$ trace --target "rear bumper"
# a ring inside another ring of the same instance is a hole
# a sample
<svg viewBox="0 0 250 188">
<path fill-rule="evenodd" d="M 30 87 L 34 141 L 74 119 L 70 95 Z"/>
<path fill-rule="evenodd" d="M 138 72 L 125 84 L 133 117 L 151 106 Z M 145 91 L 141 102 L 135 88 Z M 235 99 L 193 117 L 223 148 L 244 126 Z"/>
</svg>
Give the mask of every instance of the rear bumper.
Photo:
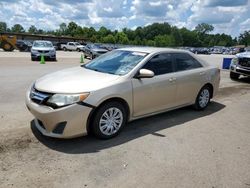
<svg viewBox="0 0 250 188">
<path fill-rule="evenodd" d="M 35 119 L 35 125 L 40 132 L 44 135 L 52 137 L 61 138 L 71 138 L 76 137 L 87 134 L 87 121 L 92 108 L 76 104 L 71 105 L 57 109 L 52 108 L 47 106 L 37 104 L 32 101 L 29 96 L 29 92 L 27 92 L 26 97 L 26 105 L 29 111 L 34 115 Z"/>
</svg>

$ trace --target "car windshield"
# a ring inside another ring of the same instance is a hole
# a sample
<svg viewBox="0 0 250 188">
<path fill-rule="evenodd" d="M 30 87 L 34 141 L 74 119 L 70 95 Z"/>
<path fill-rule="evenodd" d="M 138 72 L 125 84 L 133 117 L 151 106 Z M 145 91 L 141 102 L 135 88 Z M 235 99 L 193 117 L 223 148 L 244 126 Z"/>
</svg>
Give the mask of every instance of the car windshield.
<svg viewBox="0 0 250 188">
<path fill-rule="evenodd" d="M 52 43 L 47 41 L 35 41 L 33 45 L 35 47 L 53 47 Z"/>
<path fill-rule="evenodd" d="M 113 74 L 120 75 L 124 75 L 131 71 L 138 63 L 146 57 L 147 53 L 130 51 L 121 50 L 117 50 L 105 54 L 99 57 L 84 65 L 83 66 L 83 67 L 100 72 Z"/>
<path fill-rule="evenodd" d="M 100 45 L 95 44 L 90 46 L 92 47 L 90 48 L 95 49 L 102 49 L 102 46 Z"/>
</svg>

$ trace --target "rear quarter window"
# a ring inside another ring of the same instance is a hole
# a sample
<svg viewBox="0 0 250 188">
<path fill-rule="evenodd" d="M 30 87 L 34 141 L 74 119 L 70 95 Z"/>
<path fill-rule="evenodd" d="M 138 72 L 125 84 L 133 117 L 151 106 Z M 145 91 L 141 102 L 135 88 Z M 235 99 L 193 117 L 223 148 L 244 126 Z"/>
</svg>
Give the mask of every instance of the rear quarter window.
<svg viewBox="0 0 250 188">
<path fill-rule="evenodd" d="M 172 54 L 174 55 L 175 63 L 175 68 L 177 72 L 180 71 L 182 71 L 194 69 L 202 67 L 201 63 L 190 55 L 186 53 L 174 53 L 176 54 Z"/>
</svg>

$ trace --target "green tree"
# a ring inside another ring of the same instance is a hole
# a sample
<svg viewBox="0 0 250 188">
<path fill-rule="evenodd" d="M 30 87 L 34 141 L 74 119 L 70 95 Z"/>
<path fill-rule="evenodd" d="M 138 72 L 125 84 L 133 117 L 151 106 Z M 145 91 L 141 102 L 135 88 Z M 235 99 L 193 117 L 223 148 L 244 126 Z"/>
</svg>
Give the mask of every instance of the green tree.
<svg viewBox="0 0 250 188">
<path fill-rule="evenodd" d="M 155 40 L 155 45 L 159 47 L 163 47 L 174 46 L 175 44 L 175 40 L 173 36 L 174 35 L 158 35 L 157 37 L 156 35 L 154 42 Z"/>
<path fill-rule="evenodd" d="M 37 33 L 37 28 L 33 25 L 31 25 L 28 30 L 29 33 L 33 34 Z"/>
<path fill-rule="evenodd" d="M 246 46 L 250 45 L 250 30 L 246 31 L 245 32 L 240 34 L 239 39 L 239 44 L 241 44 Z"/>
<path fill-rule="evenodd" d="M 182 46 L 183 44 L 183 39 L 178 28 L 174 26 L 174 27 L 171 28 L 171 35 L 173 36 L 175 43 L 174 47 L 175 46 Z"/>
<path fill-rule="evenodd" d="M 61 23 L 59 26 L 59 32 L 61 35 L 65 35 L 67 31 L 67 27 L 66 23 Z"/>
<path fill-rule="evenodd" d="M 127 35 L 123 32 L 119 32 L 115 35 L 115 39 L 116 43 L 121 44 L 128 44 L 129 42 Z"/>
<path fill-rule="evenodd" d="M 122 30 L 127 36 L 129 40 L 129 41 L 133 41 L 135 38 L 135 31 L 132 30 L 127 28 L 123 28 L 123 30 Z"/>
<path fill-rule="evenodd" d="M 202 24 L 198 24 L 195 28 L 195 31 L 201 34 L 206 34 L 211 32 L 215 29 L 214 28 L 212 25 L 205 23 L 200 23 Z"/>
<path fill-rule="evenodd" d="M 69 34 L 72 36 L 74 36 L 76 34 L 76 30 L 78 26 L 75 22 L 71 21 L 73 22 L 69 22 L 68 26 L 68 30 L 67 28 Z"/>
<path fill-rule="evenodd" d="M 102 41 L 103 43 L 107 43 L 114 44 L 115 42 L 115 37 L 111 34 L 108 35 L 104 37 L 103 37 Z"/>
<path fill-rule="evenodd" d="M 0 22 L 0 32 L 6 32 L 7 30 L 7 24 L 4 22 Z"/>
<path fill-rule="evenodd" d="M 11 29 L 12 32 L 20 33 L 24 33 L 25 31 L 22 25 L 18 24 L 15 24 Z"/>
<path fill-rule="evenodd" d="M 201 46 L 201 43 L 198 37 L 198 34 L 196 32 L 188 30 L 189 29 L 183 28 L 179 30 L 180 34 L 182 37 L 183 42 L 183 46 L 197 47 Z"/>
<path fill-rule="evenodd" d="M 111 32 L 111 31 L 106 28 L 107 27 L 102 26 L 102 28 L 101 26 L 98 32 L 98 34 L 100 37 L 104 37 L 112 33 Z"/>
<path fill-rule="evenodd" d="M 171 34 L 171 27 L 168 23 L 164 22 L 166 23 L 154 23 L 143 28 L 142 31 L 143 36 L 144 34 L 143 38 L 148 39 L 146 40 L 152 39 L 150 40 L 154 39 L 155 36 L 160 35 L 167 35 Z"/>
</svg>

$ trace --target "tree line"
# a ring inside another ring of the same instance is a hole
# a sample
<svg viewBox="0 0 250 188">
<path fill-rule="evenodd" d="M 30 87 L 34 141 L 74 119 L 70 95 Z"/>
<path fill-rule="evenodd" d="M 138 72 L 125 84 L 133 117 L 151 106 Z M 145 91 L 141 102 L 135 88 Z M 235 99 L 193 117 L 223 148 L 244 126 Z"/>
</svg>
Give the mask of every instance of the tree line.
<svg viewBox="0 0 250 188">
<path fill-rule="evenodd" d="M 172 47 L 185 46 L 200 47 L 223 46 L 246 45 L 246 46 L 250 45 L 250 30 L 242 32 L 237 39 L 237 37 L 233 38 L 232 36 L 222 33 L 223 34 L 210 34 L 215 28 L 211 25 L 206 23 L 202 23 L 197 25 L 194 30 L 190 30 L 184 27 L 182 28 L 177 28 L 176 26 L 172 26 L 168 23 L 154 23 L 150 25 L 142 27 L 138 27 L 134 30 L 128 28 L 124 28 L 120 31 L 116 30 L 113 31 L 103 26 L 97 30 L 92 27 L 82 27 L 74 22 L 65 23 L 61 23 L 58 29 L 54 30 L 47 31 L 37 28 L 32 24 L 27 31 L 21 24 L 16 24 L 9 28 L 5 22 L 0 22 L 0 32 L 14 32 L 19 33 L 42 34 L 48 34 L 58 36 L 70 36 L 75 37 L 84 38 L 88 41 L 102 43 L 140 45 L 152 46 L 165 47 Z"/>
</svg>

